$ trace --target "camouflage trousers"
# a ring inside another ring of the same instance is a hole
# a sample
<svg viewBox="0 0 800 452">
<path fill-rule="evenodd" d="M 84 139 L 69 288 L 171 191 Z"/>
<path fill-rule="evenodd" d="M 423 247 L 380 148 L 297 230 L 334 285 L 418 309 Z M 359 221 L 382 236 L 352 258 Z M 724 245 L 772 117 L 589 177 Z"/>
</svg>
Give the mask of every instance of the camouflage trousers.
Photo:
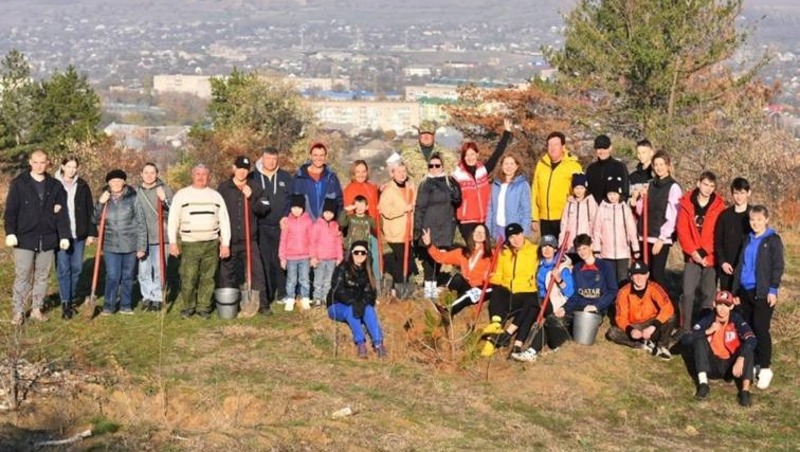
<svg viewBox="0 0 800 452">
<path fill-rule="evenodd" d="M 219 259 L 219 240 L 201 242 L 182 242 L 181 247 L 181 262 L 180 266 L 181 288 L 180 298 L 185 309 L 194 309 L 199 312 L 212 312 L 212 299 L 215 286 L 215 274 L 217 270 Z"/>
</svg>

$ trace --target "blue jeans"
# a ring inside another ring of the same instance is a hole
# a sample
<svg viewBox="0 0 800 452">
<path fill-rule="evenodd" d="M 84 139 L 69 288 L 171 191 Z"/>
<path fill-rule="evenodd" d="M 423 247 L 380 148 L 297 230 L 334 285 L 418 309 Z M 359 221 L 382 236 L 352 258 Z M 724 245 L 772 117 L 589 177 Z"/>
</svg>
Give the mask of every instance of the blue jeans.
<svg viewBox="0 0 800 452">
<path fill-rule="evenodd" d="M 331 288 L 331 282 L 334 270 L 336 266 L 336 260 L 320 260 L 314 270 L 314 299 L 324 301 L 326 298 Z"/>
<path fill-rule="evenodd" d="M 301 298 L 310 298 L 310 259 L 300 259 L 298 260 L 287 260 L 287 269 L 286 292 L 288 298 L 294 299 L 296 292 L 296 287 L 299 281 L 300 289 L 300 294 Z"/>
<path fill-rule="evenodd" d="M 125 253 L 113 253 L 109 252 L 104 254 L 106 270 L 106 281 L 103 310 L 112 312 L 116 311 L 117 305 L 116 299 L 119 290 L 121 293 L 121 309 L 132 309 L 132 291 L 133 281 L 137 258 L 135 252 Z"/>
<path fill-rule="evenodd" d="M 141 294 L 143 299 L 155 302 L 162 302 L 163 297 L 161 283 L 161 271 L 159 261 L 159 248 L 158 244 L 150 244 L 147 249 L 147 254 L 145 258 L 139 261 L 138 270 L 138 278 Z M 164 251 L 165 263 L 168 262 L 168 257 L 167 248 L 165 244 Z"/>
<path fill-rule="evenodd" d="M 362 319 L 354 317 L 352 306 L 339 303 L 335 303 L 328 307 L 328 315 L 332 320 L 347 323 L 351 330 L 353 335 L 353 340 L 356 345 L 361 344 L 366 342 L 364 331 L 361 325 L 365 326 L 372 340 L 373 347 L 383 344 L 383 335 L 379 320 L 373 305 L 366 305 Z"/>
<path fill-rule="evenodd" d="M 62 303 L 69 303 L 76 299 L 76 291 L 78 283 L 82 270 L 85 247 L 85 239 L 79 240 L 70 240 L 70 249 L 64 250 L 56 249 L 56 260 L 57 276 L 59 287 L 60 298 Z"/>
</svg>

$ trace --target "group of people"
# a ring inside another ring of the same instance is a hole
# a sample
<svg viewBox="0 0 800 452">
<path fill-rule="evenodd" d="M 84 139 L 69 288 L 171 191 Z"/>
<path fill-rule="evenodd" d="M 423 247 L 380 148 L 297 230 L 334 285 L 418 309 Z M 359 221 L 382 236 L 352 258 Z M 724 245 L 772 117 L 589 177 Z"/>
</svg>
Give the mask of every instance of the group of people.
<svg viewBox="0 0 800 452">
<path fill-rule="evenodd" d="M 247 155 L 235 158 L 230 177 L 215 190 L 209 187 L 209 169 L 201 164 L 191 170 L 191 185 L 173 193 L 158 176 L 158 168 L 150 162 L 143 167 L 139 187 L 130 186 L 123 170 L 111 170 L 96 203 L 86 182 L 78 176 L 79 161 L 66 157 L 53 178 L 47 174 L 47 154 L 37 150 L 30 155 L 30 169 L 12 181 L 5 210 L 6 244 L 15 249 L 14 324 L 25 320 L 24 298 L 32 293 L 31 320 L 45 320 L 42 305 L 54 252 L 64 317 L 71 317 L 84 249 L 101 231 L 106 268 L 104 315 L 133 313 L 132 288 L 137 269 L 144 309 L 162 309 L 166 254 L 180 258 L 182 317 L 210 317 L 215 287 L 238 287 L 246 281 L 259 295 L 260 313 L 270 315 L 273 302 L 287 311 L 325 305 L 331 318 L 350 325 L 359 356 L 367 357 L 365 327 L 378 357 L 387 356 L 375 305 L 380 290 L 400 295 L 397 288 L 408 284 L 420 260 L 423 273 L 423 295 L 447 318 L 486 298 L 490 315 L 485 356 L 510 345 L 512 359 L 532 362 L 545 346 L 556 351 L 569 337 L 570 326 L 577 311 L 610 316 L 609 341 L 646 349 L 665 360 L 671 358 L 670 347 L 679 337 L 694 354 L 698 399 L 708 395 L 707 379 L 728 371 L 765 389 L 772 379 L 770 326 L 784 265 L 781 238 L 768 226 L 769 214 L 764 206 L 750 206 L 750 185 L 741 177 L 731 183 L 732 206 L 726 208 L 712 172 L 701 172 L 696 187 L 685 193 L 671 175 L 670 157 L 645 139 L 636 144 L 638 163 L 634 171 L 612 156 L 611 140 L 603 134 L 594 140 L 597 158 L 585 169 L 567 149 L 565 135 L 556 131 L 547 137 L 547 152 L 538 160 L 530 182 L 517 155 L 505 151 L 512 138 L 510 121 L 506 121 L 504 134 L 489 158 L 482 162 L 476 142 L 463 143 L 456 168 L 446 168 L 443 151 L 436 146 L 433 129 L 420 129 L 419 144 L 429 170 L 418 184 L 411 179 L 403 159 L 395 156 L 386 162 L 390 180 L 380 187 L 370 181 L 366 161 L 354 161 L 346 187 L 326 163 L 328 148 L 322 143 L 311 144 L 308 159 L 293 175 L 279 167 L 277 148 L 265 148 L 254 166 Z M 680 243 L 685 262 L 680 303 L 667 294 L 665 266 L 673 242 Z M 444 306 L 439 295 L 441 288 L 456 291 L 455 301 Z M 739 402 L 749 404 L 749 385 L 742 385 Z M 459 271 L 442 272 L 446 263 Z"/>
</svg>

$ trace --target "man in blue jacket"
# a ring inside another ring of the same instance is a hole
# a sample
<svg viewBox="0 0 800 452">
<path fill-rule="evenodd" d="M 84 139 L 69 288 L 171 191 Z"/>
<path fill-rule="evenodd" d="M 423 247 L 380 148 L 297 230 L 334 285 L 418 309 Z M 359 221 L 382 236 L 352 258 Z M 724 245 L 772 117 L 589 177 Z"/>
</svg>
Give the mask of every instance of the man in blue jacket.
<svg viewBox="0 0 800 452">
<path fill-rule="evenodd" d="M 306 199 L 306 210 L 314 221 L 321 216 L 324 200 L 331 197 L 336 203 L 336 216 L 343 209 L 343 191 L 338 177 L 326 164 L 328 149 L 323 143 L 316 142 L 311 145 L 309 152 L 310 161 L 304 164 L 298 169 L 292 182 L 291 194 L 303 194 Z M 288 214 L 289 208 L 287 203 L 284 214 Z"/>
<path fill-rule="evenodd" d="M 13 248 L 15 267 L 15 278 L 13 286 L 13 325 L 22 325 L 25 315 L 24 300 L 31 295 L 32 303 L 31 319 L 42 321 L 47 320 L 42 311 L 55 249 L 59 248 L 65 250 L 69 248 L 71 233 L 66 194 L 62 184 L 47 173 L 48 157 L 43 150 L 32 151 L 29 160 L 30 170 L 19 175 L 11 183 L 5 204 L 4 223 L 6 235 L 5 242 L 7 247 Z"/>
<path fill-rule="evenodd" d="M 568 315 L 576 311 L 596 312 L 604 316 L 616 299 L 618 288 L 615 271 L 609 263 L 594 256 L 592 250 L 592 238 L 586 234 L 579 234 L 574 241 L 575 250 L 582 261 L 574 265 L 573 274 L 575 292 L 569 299 L 564 307 Z"/>
</svg>

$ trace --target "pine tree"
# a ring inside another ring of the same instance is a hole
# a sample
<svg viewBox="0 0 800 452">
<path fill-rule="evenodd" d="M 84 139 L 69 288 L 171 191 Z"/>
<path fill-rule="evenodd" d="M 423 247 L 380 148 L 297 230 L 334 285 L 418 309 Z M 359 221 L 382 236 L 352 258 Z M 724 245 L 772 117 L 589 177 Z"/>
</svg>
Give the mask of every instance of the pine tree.
<svg viewBox="0 0 800 452">
<path fill-rule="evenodd" d="M 33 102 L 35 86 L 31 78 L 31 69 L 23 54 L 15 49 L 5 56 L 0 64 L 0 116 L 0 149 L 8 156 L 16 153 L 28 142 L 30 135 L 30 130 L 34 115 Z"/>
</svg>

